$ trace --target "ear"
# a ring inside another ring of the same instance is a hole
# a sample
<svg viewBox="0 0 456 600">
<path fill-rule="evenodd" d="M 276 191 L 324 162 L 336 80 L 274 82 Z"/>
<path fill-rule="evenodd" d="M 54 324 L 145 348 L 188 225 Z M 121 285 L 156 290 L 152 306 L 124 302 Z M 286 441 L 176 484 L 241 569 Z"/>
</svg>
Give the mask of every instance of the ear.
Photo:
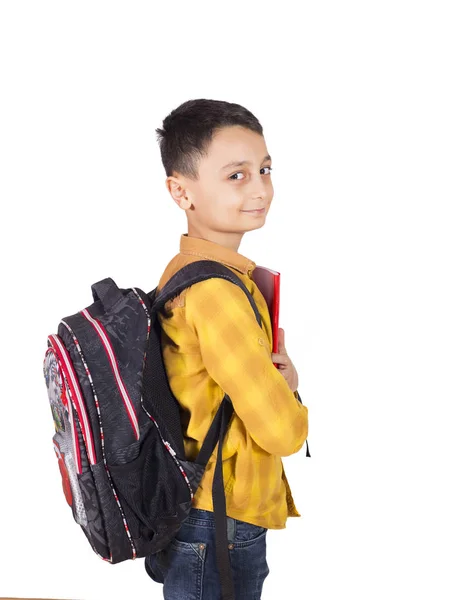
<svg viewBox="0 0 456 600">
<path fill-rule="evenodd" d="M 183 183 L 178 177 L 170 176 L 166 178 L 165 184 L 169 192 L 173 199 L 180 208 L 186 210 L 191 207 L 191 202 L 188 197 L 187 192 Z"/>
</svg>

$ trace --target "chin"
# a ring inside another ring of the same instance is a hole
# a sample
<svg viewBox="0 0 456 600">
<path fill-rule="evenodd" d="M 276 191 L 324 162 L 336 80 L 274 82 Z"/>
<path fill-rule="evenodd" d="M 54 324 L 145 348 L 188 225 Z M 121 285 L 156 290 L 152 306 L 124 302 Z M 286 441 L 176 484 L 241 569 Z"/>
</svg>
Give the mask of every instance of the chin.
<svg viewBox="0 0 456 600">
<path fill-rule="evenodd" d="M 264 220 L 258 220 L 258 222 L 256 223 L 252 223 L 252 225 L 245 231 L 250 231 L 259 229 L 264 226 L 265 223 Z"/>
</svg>

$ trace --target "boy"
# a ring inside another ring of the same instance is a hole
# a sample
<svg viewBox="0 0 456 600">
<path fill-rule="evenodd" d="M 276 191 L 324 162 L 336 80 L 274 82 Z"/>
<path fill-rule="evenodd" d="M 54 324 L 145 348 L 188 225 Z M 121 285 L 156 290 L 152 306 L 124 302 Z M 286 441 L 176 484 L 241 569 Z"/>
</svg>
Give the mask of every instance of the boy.
<svg viewBox="0 0 456 600">
<path fill-rule="evenodd" d="M 268 529 L 284 529 L 287 517 L 299 517 L 280 458 L 298 452 L 308 436 L 308 411 L 297 396 L 298 374 L 285 348 L 283 328 L 279 330 L 279 353 L 272 353 L 272 327 L 266 302 L 251 276 L 256 263 L 237 251 L 244 233 L 263 226 L 273 197 L 272 169 L 261 125 L 252 113 L 240 105 L 221 101 L 201 99 L 185 102 L 166 117 L 159 133 L 161 155 L 167 176 L 166 185 L 173 199 L 187 216 L 188 233 L 180 235 L 180 251 L 167 265 L 158 284 L 158 292 L 175 272 L 190 262 L 207 259 L 219 261 L 232 270 L 244 283 L 253 296 L 262 318 L 263 327 L 259 326 L 245 292 L 230 281 L 218 278 L 198 282 L 167 303 L 161 315 L 163 358 L 171 389 L 183 410 L 183 430 L 187 460 L 195 459 L 225 393 L 230 397 L 234 410 L 223 444 L 223 476 L 226 500 L 227 528 L 236 599 L 260 599 L 263 583 L 269 571 L 266 559 L 266 534 Z M 196 492 L 189 516 L 170 545 L 160 553 L 146 557 L 145 566 L 151 578 L 164 584 L 164 597 L 168 599 L 197 598 L 216 600 L 220 597 L 219 575 L 216 567 L 212 488 L 217 446 Z"/>
</svg>

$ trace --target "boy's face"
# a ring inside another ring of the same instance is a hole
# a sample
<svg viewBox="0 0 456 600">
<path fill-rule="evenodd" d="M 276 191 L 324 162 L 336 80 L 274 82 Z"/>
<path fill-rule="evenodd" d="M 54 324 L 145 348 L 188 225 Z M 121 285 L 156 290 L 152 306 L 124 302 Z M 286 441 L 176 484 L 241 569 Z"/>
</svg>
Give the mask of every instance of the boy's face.
<svg viewBox="0 0 456 600">
<path fill-rule="evenodd" d="M 215 133 L 207 155 L 199 160 L 199 181 L 193 181 L 179 174 L 167 180 L 170 192 L 180 207 L 187 211 L 189 235 L 196 235 L 210 239 L 216 238 L 217 234 L 240 234 L 239 240 L 245 232 L 263 227 L 274 193 L 269 167 L 272 165 L 263 135 L 239 126 L 229 126 Z M 244 164 L 227 166 L 230 162 L 248 161 Z M 263 209 L 262 212 L 247 212 L 255 209 Z"/>
</svg>

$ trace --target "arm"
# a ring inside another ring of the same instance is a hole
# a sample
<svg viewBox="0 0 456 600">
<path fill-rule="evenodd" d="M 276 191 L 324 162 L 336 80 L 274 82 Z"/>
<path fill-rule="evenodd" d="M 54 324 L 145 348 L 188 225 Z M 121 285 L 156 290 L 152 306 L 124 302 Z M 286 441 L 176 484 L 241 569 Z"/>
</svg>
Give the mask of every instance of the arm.
<svg viewBox="0 0 456 600">
<path fill-rule="evenodd" d="M 308 408 L 301 403 L 297 390 L 292 392 L 283 376 L 273 364 L 266 333 L 259 325 L 245 292 L 230 281 L 218 278 L 196 283 L 187 289 L 185 311 L 187 322 L 197 335 L 205 368 L 213 379 L 231 399 L 235 412 L 243 422 L 250 435 L 259 446 L 271 454 L 286 456 L 296 453 L 306 441 L 308 429 Z"/>
</svg>

